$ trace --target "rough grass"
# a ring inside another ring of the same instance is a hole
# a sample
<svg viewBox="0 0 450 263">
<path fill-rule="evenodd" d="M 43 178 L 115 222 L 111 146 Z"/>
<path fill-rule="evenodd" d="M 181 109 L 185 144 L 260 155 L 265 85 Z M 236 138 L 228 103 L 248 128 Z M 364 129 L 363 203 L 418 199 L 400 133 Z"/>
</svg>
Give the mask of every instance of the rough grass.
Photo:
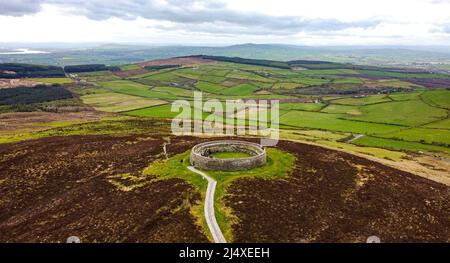
<svg viewBox="0 0 450 263">
<path fill-rule="evenodd" d="M 86 135 L 126 135 L 135 134 L 158 135 L 170 134 L 170 124 L 164 121 L 150 120 L 144 120 L 130 119 L 126 117 L 122 117 L 120 118 L 106 118 L 101 121 L 74 124 L 36 132 L 26 133 L 11 135 L 0 136 L 0 143 L 10 143 L 25 140 L 36 139 L 44 137 L 57 136 Z"/>
<path fill-rule="evenodd" d="M 228 242 L 233 241 L 232 224 L 237 221 L 231 210 L 225 206 L 223 198 L 227 195 L 227 188 L 232 181 L 242 178 L 259 177 L 267 179 L 282 179 L 289 175 L 293 168 L 295 160 L 295 157 L 291 154 L 275 148 L 267 148 L 268 161 L 265 166 L 246 171 L 232 172 L 210 171 L 204 171 L 210 176 L 216 180 L 217 184 L 215 198 L 215 206 L 216 218 L 223 233 Z M 202 194 L 202 200 L 204 200 L 207 186 L 207 182 L 199 175 L 188 170 L 190 151 L 177 155 L 167 160 L 156 161 L 149 166 L 143 173 L 147 175 L 158 175 L 159 179 L 180 178 L 185 180 L 195 185 Z M 203 211 L 204 201 L 199 206 L 194 208 L 192 214 L 197 217 L 200 224 L 204 229 L 204 233 L 209 233 L 204 217 L 204 213 L 200 214 L 194 211 Z"/>
<path fill-rule="evenodd" d="M 174 95 L 161 92 L 154 91 L 150 89 L 152 87 L 131 81 L 125 80 L 119 80 L 117 81 L 101 82 L 100 84 L 103 88 L 119 93 L 149 98 L 161 99 L 174 100 L 178 98 Z"/>
<path fill-rule="evenodd" d="M 411 129 L 407 129 L 399 131 L 386 134 L 379 135 L 379 137 L 389 138 L 403 140 L 407 141 L 420 142 L 430 144 L 434 144 L 442 146 L 450 147 L 450 130 L 446 129 L 438 129 L 416 128 Z"/>
<path fill-rule="evenodd" d="M 280 117 L 280 124 L 289 126 L 309 128 L 326 130 L 358 133 L 367 134 L 379 134 L 392 132 L 400 130 L 400 126 L 389 125 L 385 124 L 369 123 L 365 122 L 340 119 L 341 115 L 337 114 L 331 114 L 314 112 L 298 111 L 291 111 Z"/>
<path fill-rule="evenodd" d="M 419 97 L 422 93 L 422 91 L 417 91 L 419 92 L 401 92 L 389 94 L 389 98 L 393 99 L 395 101 L 415 100 L 417 100 L 421 98 Z"/>
<path fill-rule="evenodd" d="M 29 80 L 34 81 L 39 83 L 50 84 L 68 84 L 73 83 L 73 80 L 69 78 L 34 78 Z"/>
<path fill-rule="evenodd" d="M 322 109 L 325 105 L 321 103 L 281 103 L 280 106 L 280 110 L 284 110 L 288 111 L 292 110 L 311 111 L 318 111 Z"/>
<path fill-rule="evenodd" d="M 221 93 L 224 89 L 225 91 L 226 87 L 221 85 L 207 82 L 206 82 L 201 81 L 197 83 L 196 86 L 199 90 L 210 93 Z"/>
<path fill-rule="evenodd" d="M 392 101 L 391 100 L 387 95 L 371 95 L 373 96 L 369 96 L 362 98 L 346 98 L 334 100 L 331 102 L 334 104 L 355 105 L 357 106 L 360 105 L 367 105 L 376 103 Z"/>
<path fill-rule="evenodd" d="M 424 124 L 448 117 L 447 116 L 447 111 L 442 109 L 432 107 L 419 100 L 413 100 L 411 101 L 404 101 L 385 103 L 363 106 L 359 108 L 362 114 L 355 116 L 349 116 L 344 118 L 348 119 L 372 122 L 411 126 L 415 126 Z"/>
<path fill-rule="evenodd" d="M 193 97 L 193 91 L 191 90 L 181 88 L 173 87 L 156 87 L 151 90 L 155 91 L 165 93 L 181 97 Z"/>
<path fill-rule="evenodd" d="M 424 128 L 444 129 L 450 130 L 450 118 L 449 120 L 448 118 L 437 122 L 435 122 L 422 126 Z"/>
<path fill-rule="evenodd" d="M 341 114 L 356 115 L 360 115 L 362 114 L 358 107 L 356 106 L 331 104 L 321 110 L 321 112 L 328 113 Z"/>
<path fill-rule="evenodd" d="M 202 75 L 200 78 L 200 80 L 213 83 L 218 84 L 226 80 L 226 78 L 224 77 L 212 75 Z"/>
<path fill-rule="evenodd" d="M 259 90 L 259 88 L 253 85 L 249 84 L 242 84 L 233 87 L 222 90 L 220 93 L 224 95 L 244 95 L 242 96 L 250 95 Z"/>
<path fill-rule="evenodd" d="M 166 105 L 162 105 L 131 111 L 124 113 L 127 115 L 139 117 L 163 118 L 165 118 L 169 119 L 177 117 L 180 113 L 181 112 L 173 112 L 171 111 L 172 107 L 172 105 L 168 104 Z M 199 114 L 204 118 L 209 115 L 211 115 L 209 113 L 201 112 L 197 109 L 194 109 L 192 106 L 191 111 L 191 117 L 193 120 L 195 112 Z"/>
<path fill-rule="evenodd" d="M 141 67 L 139 65 L 135 64 L 127 64 L 125 65 L 121 65 L 120 68 L 122 71 L 132 70 L 141 69 Z"/>
<path fill-rule="evenodd" d="M 360 85 L 364 83 L 365 82 L 361 79 L 357 78 L 345 78 L 341 79 L 336 79 L 332 82 L 335 84 L 358 84 Z"/>
<path fill-rule="evenodd" d="M 250 72 L 240 71 L 234 71 L 225 76 L 228 78 L 231 78 L 248 80 L 260 82 L 275 82 L 275 80 L 265 77 L 260 76 L 256 74 Z"/>
<path fill-rule="evenodd" d="M 450 154 L 450 149 L 446 147 L 442 147 L 414 142 L 401 141 L 397 140 L 382 138 L 378 138 L 367 136 L 352 142 L 353 144 L 361 146 L 383 148 L 395 150 L 419 152 L 419 151 L 426 152 L 442 152 Z"/>
<path fill-rule="evenodd" d="M 438 107 L 449 109 L 450 109 L 450 90 L 437 90 L 433 91 L 427 91 L 422 94 L 421 97 L 425 102 L 433 106 Z"/>
<path fill-rule="evenodd" d="M 128 95 L 124 94 L 114 93 L 102 93 L 98 94 L 94 94 L 82 96 L 81 98 L 84 103 L 93 106 L 97 110 L 107 112 L 119 112 L 128 111 L 167 103 L 166 101 L 153 99 L 146 99 L 141 97 Z"/>
<path fill-rule="evenodd" d="M 282 83 L 277 83 L 273 85 L 273 89 L 276 90 L 281 89 L 285 89 L 289 90 L 303 87 L 306 85 L 299 83 L 290 83 L 280 82 Z"/>
<path fill-rule="evenodd" d="M 253 155 L 243 152 L 215 152 L 217 153 L 212 153 L 210 156 L 214 157 L 218 159 L 226 159 L 239 158 L 243 158 L 250 157 Z"/>
</svg>

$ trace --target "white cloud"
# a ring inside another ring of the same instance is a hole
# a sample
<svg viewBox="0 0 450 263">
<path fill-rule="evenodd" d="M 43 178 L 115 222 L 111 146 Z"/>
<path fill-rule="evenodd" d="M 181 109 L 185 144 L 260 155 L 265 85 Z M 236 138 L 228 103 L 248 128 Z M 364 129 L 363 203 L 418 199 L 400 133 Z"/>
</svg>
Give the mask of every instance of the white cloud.
<svg viewBox="0 0 450 263">
<path fill-rule="evenodd" d="M 0 0 L 0 23 L 2 27 L 2 35 L 1 42 L 132 42 L 194 44 L 203 43 L 226 44 L 248 42 L 264 43 L 319 44 L 439 44 L 450 45 L 450 11 L 450 1 L 440 0 L 380 0 L 376 1 L 362 0 L 238 0 L 219 1 L 195 0 L 117 0 L 113 2 L 105 0 L 82 1 L 78 0 Z"/>
</svg>

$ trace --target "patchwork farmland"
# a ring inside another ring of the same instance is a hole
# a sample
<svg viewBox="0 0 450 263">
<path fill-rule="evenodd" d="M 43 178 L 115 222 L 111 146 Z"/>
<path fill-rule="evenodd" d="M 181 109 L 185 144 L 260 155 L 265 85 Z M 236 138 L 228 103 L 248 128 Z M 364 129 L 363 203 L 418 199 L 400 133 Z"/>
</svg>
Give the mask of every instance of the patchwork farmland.
<svg viewBox="0 0 450 263">
<path fill-rule="evenodd" d="M 18 77 L 17 82 L 25 85 L 11 86 L 4 79 L 0 93 L 0 202 L 0 237 L 2 242 L 21 241 L 60 242 L 73 229 L 80 229 L 80 236 L 87 242 L 207 242 L 212 240 L 202 213 L 206 185 L 203 179 L 187 169 L 189 150 L 194 145 L 211 138 L 172 136 L 169 122 L 179 113 L 170 111 L 172 102 L 179 100 L 194 102 L 193 93 L 201 91 L 204 99 L 229 100 L 280 100 L 280 141 L 277 147 L 268 149 L 269 160 L 267 166 L 244 172 L 234 173 L 212 172 L 208 174 L 217 181 L 216 218 L 228 242 L 364 242 L 369 234 L 377 233 L 385 242 L 449 242 L 450 156 L 450 75 L 406 69 L 382 68 L 316 61 L 276 61 L 207 56 L 191 56 L 143 62 L 61 75 L 59 69 L 51 68 L 51 74 Z M 76 217 L 75 203 L 94 213 Z M 211 113 L 195 108 L 191 110 L 206 120 Z M 130 216 L 114 219 L 124 208 Z M 21 207 L 14 207 L 14 196 L 20 198 Z M 58 185 L 64 185 L 68 192 L 56 191 Z M 93 200 L 87 200 L 83 193 L 93 193 Z M 103 199 L 114 199 L 114 204 L 108 206 Z M 214 112 L 229 119 L 229 112 Z M 131 202 L 143 203 L 145 208 L 135 205 L 127 206 Z M 254 141 L 255 137 L 247 136 L 238 139 Z M 39 226 L 34 232 L 27 232 L 30 226 Z M 409 212 L 413 209 L 420 209 L 413 217 Z M 70 227 L 53 230 L 59 224 Z M 252 119 L 246 125 L 257 125 Z M 216 156 L 237 156 L 233 153 Z"/>
</svg>

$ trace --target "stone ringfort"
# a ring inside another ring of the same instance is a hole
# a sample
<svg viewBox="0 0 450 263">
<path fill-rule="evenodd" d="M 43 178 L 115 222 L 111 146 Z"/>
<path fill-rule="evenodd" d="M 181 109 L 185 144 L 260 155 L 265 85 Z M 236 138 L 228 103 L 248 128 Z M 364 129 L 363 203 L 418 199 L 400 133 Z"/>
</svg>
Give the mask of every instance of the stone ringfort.
<svg viewBox="0 0 450 263">
<path fill-rule="evenodd" d="M 265 165 L 267 160 L 266 152 L 263 146 L 259 145 L 260 144 L 245 141 L 227 140 L 223 140 L 219 141 L 212 141 L 199 144 L 193 147 L 191 152 L 190 159 L 191 165 L 197 168 L 208 170 L 233 171 L 238 171 L 247 170 Z M 243 152 L 251 155 L 250 157 L 221 159 L 214 157 L 211 155 L 218 152 Z"/>
</svg>

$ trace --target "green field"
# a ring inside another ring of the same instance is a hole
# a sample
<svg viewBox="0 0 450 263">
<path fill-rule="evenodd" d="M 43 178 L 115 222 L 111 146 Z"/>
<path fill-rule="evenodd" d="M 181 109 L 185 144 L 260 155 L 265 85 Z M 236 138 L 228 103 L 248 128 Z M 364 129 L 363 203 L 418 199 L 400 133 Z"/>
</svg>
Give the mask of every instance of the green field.
<svg viewBox="0 0 450 263">
<path fill-rule="evenodd" d="M 365 82 L 361 79 L 357 78 L 345 78 L 341 79 L 337 79 L 333 80 L 333 84 L 359 84 L 359 85 L 364 83 Z"/>
<path fill-rule="evenodd" d="M 377 82 L 377 85 L 381 85 L 387 87 L 400 88 L 407 89 L 417 87 L 422 87 L 405 81 L 393 80 L 388 79 L 390 80 L 388 80 L 381 80 Z"/>
<path fill-rule="evenodd" d="M 322 109 L 325 105 L 321 103 L 281 103 L 280 106 L 280 110 L 286 110 L 284 111 L 294 110 L 313 111 L 318 111 Z"/>
<path fill-rule="evenodd" d="M 450 119 L 446 119 L 435 122 L 422 126 L 422 127 L 427 128 L 441 129 L 445 129 L 450 130 Z"/>
<path fill-rule="evenodd" d="M 403 92 L 393 93 L 389 95 L 389 99 L 390 98 L 395 101 L 414 100 L 416 100 L 420 99 L 420 95 L 424 92 L 423 91 L 419 91 L 417 92 Z"/>
<path fill-rule="evenodd" d="M 121 64 L 120 69 L 124 71 L 130 70 L 134 70 L 141 69 L 141 67 L 139 65 L 135 64 L 125 64 L 127 65 L 122 65 Z"/>
<path fill-rule="evenodd" d="M 392 100 L 388 96 L 384 95 L 371 95 L 373 96 L 369 96 L 361 98 L 346 98 L 334 100 L 331 102 L 334 104 L 352 105 L 356 106 L 357 105 L 366 105 L 384 102 L 388 102 Z"/>
<path fill-rule="evenodd" d="M 102 82 L 98 83 L 104 88 L 114 92 L 131 95 L 138 96 L 146 98 L 163 99 L 172 100 L 176 100 L 177 96 L 162 92 L 152 90 L 150 86 L 148 86 L 138 83 L 132 81 L 124 80 L 118 80 L 116 81 Z"/>
<path fill-rule="evenodd" d="M 243 158 L 250 157 L 253 155 L 243 152 L 215 152 L 217 153 L 212 153 L 211 156 L 212 156 L 219 159 L 226 159 L 239 158 Z"/>
<path fill-rule="evenodd" d="M 181 88 L 173 87 L 154 87 L 156 88 L 152 88 L 152 91 L 160 92 L 162 93 L 166 93 L 177 96 L 182 97 L 192 97 L 192 90 L 185 89 Z"/>
<path fill-rule="evenodd" d="M 321 112 L 328 113 L 342 114 L 353 115 L 361 115 L 362 113 L 359 108 L 359 107 L 356 106 L 346 105 L 331 104 L 321 110 Z"/>
<path fill-rule="evenodd" d="M 69 84 L 74 82 L 72 79 L 68 78 L 31 78 L 33 79 L 29 79 L 29 80 L 41 83 L 48 84 Z"/>
<path fill-rule="evenodd" d="M 290 111 L 280 117 L 280 124 L 288 126 L 297 127 L 319 129 L 335 131 L 351 132 L 365 134 L 378 134 L 389 133 L 400 130 L 401 126 L 382 124 L 354 121 L 341 119 L 342 116 L 337 114 L 330 114 L 313 112 L 299 111 Z"/>
<path fill-rule="evenodd" d="M 390 133 L 388 134 L 381 134 L 378 136 L 387 138 L 398 139 L 408 141 L 421 142 L 429 144 L 434 144 L 443 146 L 450 147 L 450 130 L 446 129 L 438 129 L 416 128 L 408 129 Z"/>
<path fill-rule="evenodd" d="M 450 90 L 425 91 L 424 88 L 399 79 L 371 81 L 359 77 L 358 73 L 380 74 L 377 72 L 357 71 L 349 69 L 320 69 L 293 71 L 260 66 L 245 65 L 233 63 L 220 63 L 216 65 L 199 65 L 198 67 L 163 70 L 155 73 L 132 77 L 134 81 L 126 80 L 117 80 L 98 83 L 104 90 L 98 90 L 93 93 L 105 92 L 110 97 L 112 92 L 159 101 L 163 100 L 169 102 L 179 99 L 191 100 L 193 91 L 204 91 L 204 99 L 216 99 L 223 101 L 230 99 L 270 99 L 299 98 L 293 91 L 309 90 L 316 85 L 328 85 L 339 90 L 347 90 L 367 84 L 400 89 L 408 89 L 408 92 L 396 92 L 388 94 L 376 94 L 359 97 L 347 96 L 328 96 L 322 98 L 325 103 L 298 103 L 284 102 L 280 103 L 280 123 L 282 128 L 297 129 L 310 129 L 326 131 L 354 133 L 376 136 L 378 140 L 388 140 L 403 146 L 388 147 L 386 143 L 372 144 L 367 146 L 399 150 L 420 149 L 424 150 L 441 149 L 447 142 L 449 126 L 446 108 L 450 108 Z M 125 114 L 138 117 L 173 118 L 179 114 L 170 112 L 171 105 L 163 105 L 141 108 L 139 104 L 139 109 L 127 111 Z M 316 137 L 304 134 L 295 136 L 306 139 Z M 183 87 L 167 86 L 172 83 L 177 83 Z M 407 143 L 417 144 L 407 149 Z M 95 100 L 85 102 L 94 106 Z M 367 137 L 357 142 L 369 141 Z M 404 76 L 400 72 L 392 75 Z M 256 124 L 253 120 L 246 124 Z M 442 146 L 432 146 L 432 142 Z M 202 119 L 209 115 L 204 113 Z"/>
<path fill-rule="evenodd" d="M 173 118 L 177 117 L 180 113 L 181 112 L 172 112 L 172 106 L 173 105 L 169 104 L 167 105 L 163 105 L 146 108 L 141 109 L 133 111 L 126 112 L 125 114 L 130 116 L 141 117 L 165 118 Z M 209 113 L 199 111 L 201 110 L 195 109 L 191 109 L 191 115 L 193 119 L 195 114 L 198 114 L 203 119 L 211 114 Z"/>
<path fill-rule="evenodd" d="M 227 88 L 227 87 L 216 84 L 213 83 L 200 81 L 196 84 L 196 88 L 197 88 L 202 91 L 210 93 L 214 93 L 218 94 L 220 93 Z"/>
<path fill-rule="evenodd" d="M 218 84 L 226 80 L 226 78 L 221 76 L 209 75 L 202 75 L 200 78 L 201 81 L 204 81 L 213 83 Z"/>
<path fill-rule="evenodd" d="M 437 90 L 433 91 L 430 91 L 424 92 L 421 96 L 424 102 L 428 103 L 432 106 L 439 107 L 447 109 L 450 109 L 450 91 L 448 90 Z"/>
<path fill-rule="evenodd" d="M 444 152 L 450 155 L 450 148 L 413 142 L 402 141 L 383 138 L 378 138 L 367 136 L 357 140 L 352 143 L 359 146 L 372 147 L 376 147 L 397 150 L 419 152 L 417 151 L 430 152 Z"/>
<path fill-rule="evenodd" d="M 202 91 L 204 100 L 215 99 L 222 101 L 240 99 L 280 99 L 280 128 L 289 130 L 289 137 L 304 140 L 311 140 L 329 145 L 350 147 L 364 146 L 367 152 L 380 152 L 374 147 L 403 151 L 445 152 L 449 144 L 450 122 L 448 118 L 450 106 L 450 91 L 445 89 L 431 90 L 409 82 L 412 78 L 445 79 L 450 76 L 443 74 L 407 73 L 390 72 L 382 70 L 367 70 L 339 68 L 338 64 L 325 64 L 325 68 L 310 66 L 311 69 L 293 70 L 262 65 L 241 64 L 229 62 L 219 62 L 214 65 L 199 65 L 157 70 L 144 74 L 122 79 L 109 71 L 81 73 L 77 76 L 90 84 L 83 87 L 76 87 L 72 89 L 84 103 L 100 111 L 115 112 L 137 117 L 171 119 L 179 114 L 171 111 L 171 102 L 179 99 L 192 101 L 194 91 Z M 69 84 L 73 81 L 65 78 L 37 79 L 47 83 Z M 352 133 L 369 135 L 349 144 L 344 142 Z M 120 66 L 121 70 L 131 70 L 141 68 L 133 63 Z M 317 101 L 318 103 L 291 102 L 299 99 Z M 3 105 L 0 109 L 8 111 L 12 107 Z M 366 76 L 387 77 L 374 80 Z M 204 120 L 210 113 L 200 113 Z M 255 120 L 247 120 L 247 124 L 256 124 Z"/>
<path fill-rule="evenodd" d="M 286 89 L 290 90 L 291 89 L 300 88 L 304 86 L 303 84 L 299 83 L 292 83 L 280 82 L 282 83 L 277 83 L 273 85 L 273 89 L 277 90 L 278 89 Z"/>
<path fill-rule="evenodd" d="M 87 95 L 81 97 L 82 101 L 87 104 L 92 105 L 96 110 L 108 112 L 120 112 L 129 111 L 142 108 L 159 105 L 167 103 L 166 101 L 153 99 L 146 99 L 141 97 L 122 94 L 109 92 L 111 93 L 103 93 Z"/>
<path fill-rule="evenodd" d="M 259 88 L 253 85 L 249 84 L 241 84 L 221 91 L 220 93 L 224 95 L 232 95 L 236 96 L 243 95 L 243 96 L 250 95 L 256 92 Z"/>
<path fill-rule="evenodd" d="M 266 179 L 282 179 L 287 177 L 293 168 L 295 157 L 291 154 L 275 148 L 267 148 L 267 165 L 246 171 L 233 172 L 211 171 L 204 171 L 217 181 L 215 200 L 215 212 L 218 223 L 225 237 L 229 242 L 233 240 L 233 235 L 230 223 L 233 222 L 233 215 L 227 207 L 223 199 L 227 194 L 226 188 L 235 180 L 242 178 L 247 178 L 258 177 Z M 196 186 L 202 195 L 203 201 L 206 192 L 207 182 L 199 175 L 188 170 L 190 151 L 177 155 L 167 160 L 159 160 L 154 162 L 144 171 L 144 175 L 157 175 L 158 179 L 179 178 L 186 180 Z M 205 233 L 209 233 L 204 217 L 203 210 L 203 202 L 192 208 L 192 212 L 200 221 Z"/>
<path fill-rule="evenodd" d="M 413 100 L 411 101 L 404 101 L 384 103 L 369 105 L 360 107 L 359 109 L 362 114 L 355 116 L 344 117 L 347 119 L 371 122 L 392 124 L 408 126 L 416 126 L 425 124 L 448 117 L 447 116 L 447 111 L 439 108 L 432 107 L 419 100 Z"/>
</svg>

